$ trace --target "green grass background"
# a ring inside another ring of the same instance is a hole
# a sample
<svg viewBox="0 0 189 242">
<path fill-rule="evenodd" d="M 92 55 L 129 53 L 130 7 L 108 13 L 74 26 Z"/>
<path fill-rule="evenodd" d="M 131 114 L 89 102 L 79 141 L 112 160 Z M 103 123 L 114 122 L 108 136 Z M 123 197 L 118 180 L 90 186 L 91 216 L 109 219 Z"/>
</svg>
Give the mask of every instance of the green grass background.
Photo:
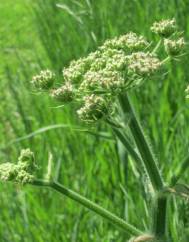
<svg viewBox="0 0 189 242">
<path fill-rule="evenodd" d="M 0 2 L 0 17 L 1 21 L 0 32 L 0 102 L 0 162 L 10 161 L 15 163 L 21 149 L 29 147 L 35 152 L 37 162 L 40 167 L 38 177 L 45 176 L 48 158 L 52 153 L 54 164 L 54 173 L 60 182 L 84 195 L 137 226 L 142 230 L 148 230 L 151 216 L 148 209 L 148 192 L 143 189 L 145 178 L 137 168 L 131 158 L 127 156 L 123 148 L 115 139 L 108 128 L 100 123 L 94 126 L 88 126 L 78 121 L 74 113 L 74 107 L 66 107 L 55 109 L 57 105 L 48 96 L 35 94 L 30 85 L 30 81 L 33 75 L 43 68 L 50 68 L 60 75 L 61 81 L 61 71 L 64 66 L 68 65 L 70 60 L 83 56 L 93 50 L 108 38 L 132 31 L 145 35 L 149 38 L 155 38 L 149 30 L 151 24 L 158 19 L 175 17 L 178 22 L 180 29 L 184 30 L 186 39 L 189 40 L 189 0 L 183 0 L 68 0 L 8 0 Z M 17 185 L 0 183 L 0 242 L 57 242 L 61 241 L 82 242 L 124 242 L 128 240 L 128 236 L 99 217 L 71 201 L 51 191 L 43 189 Z M 159 162 L 164 177 L 169 181 L 173 173 L 179 168 L 182 161 L 188 154 L 189 120 L 189 104 L 185 99 L 184 89 L 189 81 L 189 58 L 187 54 L 180 62 L 170 63 L 170 71 L 165 79 L 157 81 L 149 81 L 131 94 L 135 107 L 144 127 L 145 132 Z M 169 209 L 170 233 L 173 242 L 189 242 L 189 206 L 186 200 L 172 198 Z M 182 178 L 182 182 L 188 183 L 187 171 Z M 36 131 L 45 127 L 50 128 L 45 132 L 37 133 Z M 106 133 L 113 139 L 105 139 L 100 135 Z M 76 126 L 80 128 L 81 132 L 72 129 Z M 52 128 L 58 124 L 62 124 L 61 128 Z M 26 136 L 32 133 L 31 137 Z"/>
</svg>

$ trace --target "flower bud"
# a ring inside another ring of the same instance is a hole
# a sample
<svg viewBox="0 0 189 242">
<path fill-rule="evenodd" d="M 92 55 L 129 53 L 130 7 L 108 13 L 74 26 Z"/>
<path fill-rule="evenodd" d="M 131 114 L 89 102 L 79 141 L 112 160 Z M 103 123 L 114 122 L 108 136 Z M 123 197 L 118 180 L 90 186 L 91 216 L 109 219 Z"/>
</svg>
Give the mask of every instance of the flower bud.
<svg viewBox="0 0 189 242">
<path fill-rule="evenodd" d="M 165 39 L 164 42 L 165 49 L 168 55 L 175 56 L 179 55 L 181 53 L 185 46 L 185 42 L 183 37 L 177 40 L 175 40 Z"/>
<path fill-rule="evenodd" d="M 88 96 L 84 97 L 84 102 L 85 100 L 84 106 L 77 111 L 77 113 L 80 119 L 84 121 L 91 122 L 96 121 L 102 118 L 103 116 L 108 114 L 108 107 L 107 103 L 104 98 L 101 97 L 93 94 L 90 96 Z"/>
<path fill-rule="evenodd" d="M 23 151 L 22 149 L 19 157 L 18 160 L 18 167 L 19 165 L 21 169 L 26 171 L 29 172 L 33 172 L 36 168 L 35 160 L 34 155 L 34 153 L 29 149 L 23 149 Z"/>
<path fill-rule="evenodd" d="M 35 88 L 42 90 L 46 90 L 50 89 L 53 85 L 55 78 L 55 74 L 49 70 L 44 70 L 39 73 L 39 75 L 34 76 L 31 81 Z"/>
<path fill-rule="evenodd" d="M 126 50 L 131 49 L 129 50 L 135 51 L 142 50 L 148 46 L 149 44 L 143 36 L 139 36 L 135 33 L 132 32 L 128 33 L 119 37 L 117 37 L 111 40 L 107 40 L 102 47 L 102 49 L 109 48 L 121 49 Z"/>
<path fill-rule="evenodd" d="M 0 180 L 5 181 L 10 181 L 15 180 L 16 177 L 18 173 L 16 168 L 15 164 L 7 162 L 8 163 L 4 163 L 0 165 Z"/>
<path fill-rule="evenodd" d="M 141 52 L 137 52 L 127 56 L 128 64 L 128 69 L 129 71 L 144 77 L 147 76 L 149 76 L 153 74 L 159 70 L 161 66 L 161 62 L 160 61 L 157 57 L 150 53 Z"/>
<path fill-rule="evenodd" d="M 65 102 L 65 103 L 73 101 L 74 97 L 74 92 L 73 87 L 70 82 L 69 84 L 68 82 L 64 84 L 64 85 L 57 89 L 55 89 L 51 92 L 51 96 L 56 100 L 61 102 Z"/>
<path fill-rule="evenodd" d="M 170 19 L 172 20 L 167 19 L 169 20 L 163 20 L 159 22 L 156 22 L 152 25 L 151 30 L 153 32 L 161 36 L 166 38 L 170 37 L 174 32 L 175 34 L 175 32 L 177 28 L 175 19 Z"/>
<path fill-rule="evenodd" d="M 83 75 L 89 68 L 90 61 L 86 58 L 81 58 L 77 60 L 73 60 L 68 67 L 63 69 L 63 76 L 64 78 L 67 82 L 78 83 L 82 80 L 82 77 Z"/>
<path fill-rule="evenodd" d="M 36 167 L 35 161 L 34 158 L 34 154 L 28 149 L 24 149 L 26 150 L 22 150 L 20 155 L 18 159 L 18 163 L 16 164 L 7 162 L 0 165 L 0 179 L 3 181 L 13 181 L 17 183 L 21 183 L 23 184 L 31 182 L 34 180 L 34 177 L 32 173 L 35 171 Z"/>
<path fill-rule="evenodd" d="M 89 71 L 84 75 L 84 79 L 80 86 L 80 90 L 94 90 L 94 91 L 99 89 L 100 90 L 109 90 L 113 92 L 120 90 L 123 87 L 124 83 L 124 79 L 119 72 L 106 69 L 101 70 L 96 72 L 94 71 Z"/>
</svg>

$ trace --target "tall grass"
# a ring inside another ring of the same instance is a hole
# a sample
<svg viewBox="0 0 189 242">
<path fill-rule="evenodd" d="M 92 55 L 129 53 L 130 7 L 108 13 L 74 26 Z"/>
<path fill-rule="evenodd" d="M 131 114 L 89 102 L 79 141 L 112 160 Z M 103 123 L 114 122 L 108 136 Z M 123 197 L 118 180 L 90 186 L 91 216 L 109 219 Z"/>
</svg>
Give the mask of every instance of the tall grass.
<svg viewBox="0 0 189 242">
<path fill-rule="evenodd" d="M 102 139 L 99 134 L 101 131 L 110 132 L 106 127 L 85 127 L 74 118 L 69 108 L 55 109 L 56 104 L 47 97 L 39 96 L 32 92 L 29 83 L 32 75 L 42 68 L 49 67 L 61 75 L 62 67 L 67 65 L 70 60 L 85 55 L 98 46 L 107 38 L 125 33 L 131 30 L 140 33 L 149 34 L 147 27 L 153 22 L 163 18 L 176 17 L 186 36 L 189 36 L 188 0 L 171 1 L 149 0 L 128 1 L 124 0 L 83 0 L 79 1 L 61 0 L 41 0 L 31 1 L 23 5 L 22 1 L 17 1 L 17 7 L 14 14 L 11 8 L 12 0 L 8 3 L 1 3 L 0 6 L 6 10 L 4 18 L 7 22 L 5 28 L 0 30 L 3 36 L 8 37 L 1 40 L 3 49 L 2 62 L 0 66 L 1 80 L 0 86 L 3 91 L 0 95 L 1 102 L 0 113 L 0 128 L 1 132 L 0 155 L 2 161 L 8 160 L 14 162 L 21 147 L 30 147 L 37 155 L 37 161 L 41 168 L 39 176 L 45 173 L 49 153 L 53 154 L 55 168 L 59 181 L 79 191 L 95 201 L 141 228 L 146 230 L 149 219 L 149 215 L 146 208 L 148 199 L 144 190 L 143 196 L 139 197 L 138 191 L 141 186 L 141 178 L 145 183 L 145 177 L 141 177 L 131 158 L 124 153 L 121 144 L 117 145 L 114 139 Z M 0 198 L 0 236 L 2 241 L 127 241 L 127 236 L 119 232 L 109 224 L 66 199 L 62 199 L 48 191 L 37 191 L 28 187 L 22 189 L 17 186 L 0 184 L 1 193 Z M 189 63 L 187 55 L 182 63 L 177 63 L 176 72 L 173 64 L 171 73 L 158 83 L 148 82 L 137 91 L 132 97 L 137 109 L 157 158 L 161 161 L 161 168 L 167 178 L 171 180 L 172 171 L 179 169 L 180 157 L 184 159 L 188 151 L 188 140 L 189 130 L 187 126 L 189 118 L 187 105 L 182 94 L 189 78 L 187 69 Z M 176 208 L 177 213 L 171 218 L 174 222 L 170 229 L 173 241 L 188 242 L 188 219 L 184 212 L 182 217 L 179 211 L 188 211 L 188 204 L 174 199 L 169 209 Z M 50 125 L 56 124 L 75 126 L 85 129 L 92 129 L 95 135 L 84 132 L 75 131 L 71 128 L 50 129 Z M 17 139 L 44 127 L 49 127 L 49 130 L 20 141 Z M 183 175 L 182 181 L 187 183 L 187 175 Z M 24 16 L 21 22 L 18 13 Z M 13 30 L 13 26 L 18 26 L 19 35 L 17 29 Z"/>
</svg>

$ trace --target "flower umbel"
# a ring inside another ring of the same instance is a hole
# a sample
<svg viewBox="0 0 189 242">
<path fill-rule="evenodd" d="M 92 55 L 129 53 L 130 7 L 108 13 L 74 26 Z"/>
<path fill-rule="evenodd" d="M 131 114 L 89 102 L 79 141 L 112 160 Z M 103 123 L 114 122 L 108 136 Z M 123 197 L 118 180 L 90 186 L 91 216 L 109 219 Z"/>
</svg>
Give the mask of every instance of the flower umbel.
<svg viewBox="0 0 189 242">
<path fill-rule="evenodd" d="M 177 28 L 175 19 L 170 19 L 166 20 L 163 20 L 159 22 L 156 22 L 152 25 L 151 30 L 153 32 L 163 37 L 169 38 L 167 37 L 169 37 L 175 32 Z"/>
<path fill-rule="evenodd" d="M 159 70 L 161 66 L 161 61 L 154 55 L 150 53 L 141 52 L 137 52 L 132 54 L 127 57 L 128 61 L 128 70 L 139 75 L 144 76 L 149 76 L 153 74 Z"/>
<path fill-rule="evenodd" d="M 42 90 L 46 90 L 50 89 L 53 85 L 55 78 L 55 74 L 49 70 L 44 70 L 42 71 L 37 75 L 32 78 L 32 84 L 33 84 L 35 88 Z"/>
<path fill-rule="evenodd" d="M 0 180 L 5 181 L 13 181 L 17 183 L 21 183 L 23 184 L 32 182 L 34 179 L 33 173 L 36 169 L 36 166 L 33 152 L 30 151 L 30 149 L 26 149 L 22 150 L 20 155 L 18 159 L 18 163 L 16 164 L 8 162 L 0 165 Z"/>
<path fill-rule="evenodd" d="M 164 41 L 165 49 L 168 54 L 168 55 L 175 56 L 179 55 L 183 50 L 185 46 L 185 42 L 183 37 L 179 38 L 178 40 L 174 40 L 166 39 Z"/>
<path fill-rule="evenodd" d="M 129 49 L 133 51 L 141 50 L 145 48 L 149 45 L 148 41 L 142 36 L 139 36 L 135 33 L 131 32 L 119 37 L 117 37 L 111 40 L 107 40 L 102 47 L 107 48 L 124 49 L 128 50 Z"/>
<path fill-rule="evenodd" d="M 57 89 L 52 90 L 51 95 L 54 99 L 58 101 L 67 103 L 73 101 L 74 97 L 74 92 L 72 84 L 68 82 L 67 81 L 64 85 Z"/>
<path fill-rule="evenodd" d="M 178 58 L 185 45 L 184 39 L 181 38 L 177 28 L 175 19 L 169 19 L 158 22 L 155 22 L 151 28 L 153 32 L 158 34 L 164 38 L 172 38 L 170 39 L 165 39 L 164 42 L 160 40 L 155 46 L 148 41 L 142 36 L 132 32 L 107 40 L 93 52 L 88 54 L 88 56 L 71 61 L 71 62 L 67 67 L 63 68 L 63 76 L 62 81 L 63 85 L 56 89 L 52 87 L 54 75 L 49 71 L 43 71 L 37 76 L 33 78 L 33 84 L 40 89 L 50 89 L 49 94 L 55 99 L 64 103 L 69 103 L 72 101 L 81 105 L 85 103 L 77 112 L 80 118 L 87 121 L 96 121 L 105 115 L 111 113 L 109 111 L 109 107 L 114 105 L 117 96 L 131 89 L 140 85 L 149 79 L 153 79 L 157 74 L 159 75 L 163 74 L 164 67 L 162 68 L 170 58 L 170 56 L 175 56 Z M 159 57 L 158 52 L 163 42 L 164 44 L 167 56 L 162 60 Z M 174 40 L 176 36 L 180 36 L 178 40 Z"/>
<path fill-rule="evenodd" d="M 107 101 L 103 98 L 99 96 L 93 94 L 90 96 L 86 96 L 84 99 L 84 106 L 80 108 L 77 112 L 80 119 L 85 121 L 90 122 L 96 121 L 102 118 L 109 113 L 109 109 Z"/>
</svg>

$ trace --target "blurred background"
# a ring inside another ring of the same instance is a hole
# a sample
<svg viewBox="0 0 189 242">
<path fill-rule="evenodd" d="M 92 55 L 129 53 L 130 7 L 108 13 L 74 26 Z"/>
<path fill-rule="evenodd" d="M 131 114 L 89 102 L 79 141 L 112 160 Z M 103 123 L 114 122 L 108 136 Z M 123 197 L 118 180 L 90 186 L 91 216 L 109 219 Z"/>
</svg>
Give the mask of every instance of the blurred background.
<svg viewBox="0 0 189 242">
<path fill-rule="evenodd" d="M 61 75 L 62 68 L 68 65 L 71 60 L 86 55 L 109 38 L 133 31 L 139 34 L 143 34 L 150 39 L 156 38 L 149 30 L 152 23 L 158 20 L 175 17 L 188 42 L 189 36 L 189 0 L 47 0 L 5 0 L 0 2 L 0 97 L 0 162 L 16 162 L 21 149 L 28 147 L 35 152 L 37 162 L 40 167 L 37 177 L 42 177 L 46 174 L 48 157 L 52 154 L 54 165 L 54 172 L 59 182 L 79 192 L 130 222 L 143 230 L 147 230 L 150 218 L 148 208 L 148 198 L 145 191 L 139 193 L 143 188 L 143 178 L 131 158 L 127 156 L 123 148 L 115 139 L 107 127 L 101 124 L 87 126 L 79 121 L 70 107 L 56 108 L 57 104 L 47 96 L 34 93 L 30 84 L 31 78 L 42 69 L 50 69 Z M 68 199 L 48 190 L 26 186 L 0 183 L 0 242 L 57 242 L 61 241 L 82 242 L 88 241 L 101 242 L 126 242 L 129 236 L 121 232 L 98 216 L 81 207 Z M 187 54 L 178 62 L 170 63 L 170 71 L 164 80 L 150 81 L 136 90 L 131 94 L 135 107 L 144 127 L 147 136 L 158 160 L 164 177 L 169 181 L 172 175 L 180 167 L 181 161 L 188 155 L 189 135 L 189 104 L 185 99 L 184 91 L 189 81 L 189 58 Z M 187 242 L 189 238 L 189 205 L 187 201 L 174 198 L 169 209 L 174 209 L 175 213 L 168 216 L 173 222 L 170 228 L 173 241 Z M 183 182 L 188 183 L 188 177 L 187 172 L 182 178 Z M 81 131 L 72 129 L 77 126 Z"/>
</svg>

